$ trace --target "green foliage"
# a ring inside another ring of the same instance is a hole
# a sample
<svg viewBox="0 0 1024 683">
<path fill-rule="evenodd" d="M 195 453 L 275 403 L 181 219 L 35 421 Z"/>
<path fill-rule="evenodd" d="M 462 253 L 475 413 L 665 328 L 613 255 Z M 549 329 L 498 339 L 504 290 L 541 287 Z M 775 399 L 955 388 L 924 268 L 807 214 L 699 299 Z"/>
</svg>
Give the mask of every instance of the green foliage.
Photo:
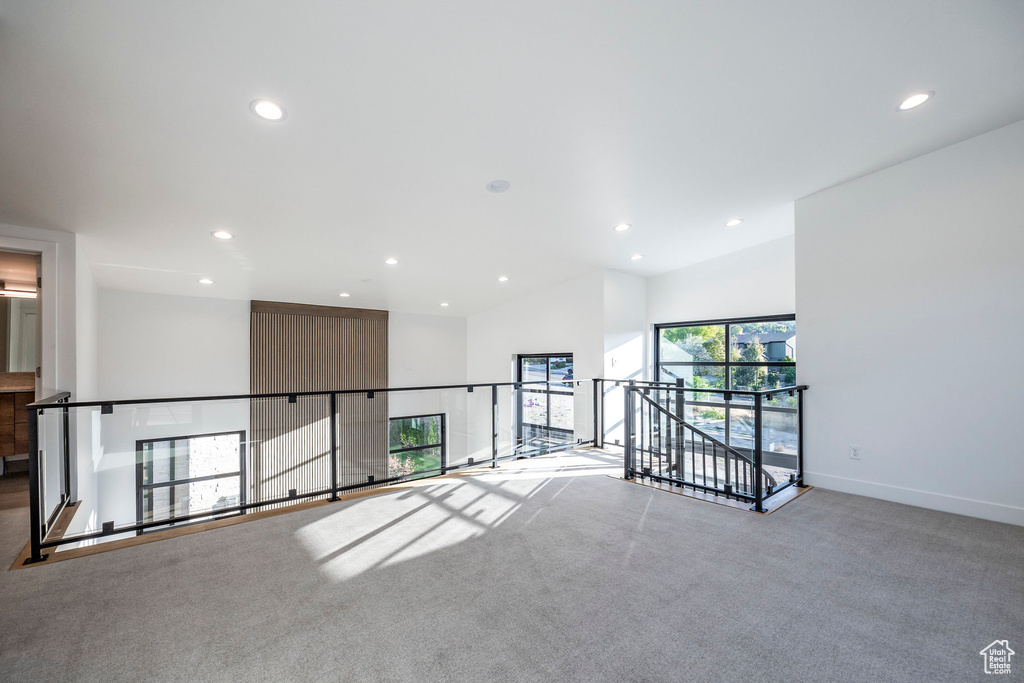
<svg viewBox="0 0 1024 683">
<path fill-rule="evenodd" d="M 708 408 L 700 411 L 699 416 L 704 419 L 709 420 L 725 420 L 725 411 L 718 409 Z"/>
<path fill-rule="evenodd" d="M 661 331 L 662 340 L 675 344 L 692 356 L 694 361 L 725 361 L 725 326 L 707 326 L 668 328 Z"/>
<path fill-rule="evenodd" d="M 796 384 L 796 366 L 786 367 L 778 369 L 781 375 L 780 381 L 781 381 L 780 386 L 792 386 Z M 793 359 L 787 355 L 782 360 L 786 362 L 793 362 Z"/>
<path fill-rule="evenodd" d="M 413 451 L 395 454 L 389 454 L 389 477 L 402 476 L 439 469 L 441 466 L 440 449 L 429 449 L 422 451 Z"/>
<path fill-rule="evenodd" d="M 390 421 L 390 450 L 415 447 L 441 443 L 441 416 L 435 416 L 395 419 Z M 439 469 L 441 465 L 441 448 L 437 447 L 428 449 L 388 454 L 389 476 L 406 476 L 425 471 Z"/>
<path fill-rule="evenodd" d="M 406 448 L 440 443 L 441 439 L 440 428 L 441 419 L 438 415 L 425 418 L 406 418 L 390 420 L 390 449 Z"/>
<path fill-rule="evenodd" d="M 767 369 L 763 367 L 749 366 L 734 367 L 732 387 L 736 389 L 759 389 L 766 388 L 768 377 Z M 755 336 L 742 351 L 733 348 L 732 355 L 732 360 L 750 362 L 765 362 L 765 348 Z"/>
<path fill-rule="evenodd" d="M 683 360 L 695 362 L 725 362 L 728 349 L 730 361 L 767 362 L 765 346 L 756 335 L 742 351 L 730 345 L 726 339 L 724 324 L 661 329 L 662 361 Z M 732 386 L 737 389 L 759 389 L 793 385 L 796 381 L 796 367 L 777 368 L 739 367 L 733 369 Z M 725 386 L 724 368 L 720 367 L 696 365 L 692 367 L 693 377 L 686 383 L 694 388 L 721 388 Z M 734 337 L 741 334 L 763 334 L 793 331 L 796 323 L 790 321 L 767 322 L 735 324 L 730 328 Z M 685 352 L 685 356 L 667 344 L 671 344 Z M 787 356 L 782 360 L 792 362 L 792 358 Z"/>
</svg>

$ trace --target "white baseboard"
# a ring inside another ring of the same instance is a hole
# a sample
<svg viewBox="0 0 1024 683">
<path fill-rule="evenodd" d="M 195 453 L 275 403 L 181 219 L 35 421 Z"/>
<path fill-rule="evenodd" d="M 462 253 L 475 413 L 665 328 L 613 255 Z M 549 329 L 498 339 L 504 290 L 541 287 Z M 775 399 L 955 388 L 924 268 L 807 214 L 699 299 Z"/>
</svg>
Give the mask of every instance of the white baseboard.
<svg viewBox="0 0 1024 683">
<path fill-rule="evenodd" d="M 816 487 L 881 499 L 904 504 L 1017 525 L 1024 526 L 1024 507 L 1018 507 L 890 485 L 810 472 L 805 472 L 805 482 Z"/>
</svg>

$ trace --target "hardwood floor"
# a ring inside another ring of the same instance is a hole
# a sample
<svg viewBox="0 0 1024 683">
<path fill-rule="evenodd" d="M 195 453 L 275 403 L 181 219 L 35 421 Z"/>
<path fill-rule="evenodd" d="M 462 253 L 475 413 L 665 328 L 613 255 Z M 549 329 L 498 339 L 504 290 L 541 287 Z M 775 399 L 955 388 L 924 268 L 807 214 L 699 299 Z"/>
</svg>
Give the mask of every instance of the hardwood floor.
<svg viewBox="0 0 1024 683">
<path fill-rule="evenodd" d="M 626 480 L 617 475 L 608 475 L 612 478 L 663 491 L 732 508 L 750 511 L 751 504 L 747 502 L 733 499 L 683 487 L 674 486 L 667 483 L 638 479 Z M 814 488 L 810 486 L 802 487 L 790 486 L 764 502 L 765 512 L 760 514 L 769 514 Z"/>
<path fill-rule="evenodd" d="M 28 482 L 28 472 L 9 472 L 8 474 L 0 478 L 0 510 L 24 507 L 28 507 L 29 503 Z"/>
</svg>

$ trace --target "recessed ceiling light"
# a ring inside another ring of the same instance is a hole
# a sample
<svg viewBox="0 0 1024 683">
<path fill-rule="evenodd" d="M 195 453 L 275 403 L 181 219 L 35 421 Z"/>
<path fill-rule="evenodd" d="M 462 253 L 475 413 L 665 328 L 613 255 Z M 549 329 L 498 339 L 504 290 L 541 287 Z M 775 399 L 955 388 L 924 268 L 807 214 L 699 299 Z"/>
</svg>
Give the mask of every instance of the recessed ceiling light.
<svg viewBox="0 0 1024 683">
<path fill-rule="evenodd" d="M 213 237 L 222 240 L 231 240 L 234 236 L 229 232 L 223 230 L 219 230 L 211 233 Z"/>
<path fill-rule="evenodd" d="M 506 276 L 501 276 L 497 278 L 499 282 L 506 282 L 510 279 Z"/>
<path fill-rule="evenodd" d="M 934 96 L 934 91 L 928 91 L 915 94 L 905 99 L 898 107 L 899 110 L 906 110 L 914 108 L 922 104 Z"/>
<path fill-rule="evenodd" d="M 501 193 L 510 189 L 510 182 L 506 180 L 495 180 L 488 183 L 486 187 L 489 192 L 496 193 Z"/>
<path fill-rule="evenodd" d="M 615 231 L 622 232 L 629 230 L 631 228 L 631 224 L 621 223 L 616 225 L 614 229 Z"/>
<path fill-rule="evenodd" d="M 203 278 L 198 281 L 201 284 L 206 285 L 210 285 L 214 284 L 214 280 L 207 278 Z"/>
<path fill-rule="evenodd" d="M 442 307 L 448 307 L 449 305 L 449 303 L 445 302 L 441 302 L 440 305 Z"/>
<path fill-rule="evenodd" d="M 265 120 L 272 121 L 282 121 L 286 116 L 285 110 L 278 104 L 269 100 L 263 99 L 258 99 L 250 102 L 250 110 L 257 116 Z"/>
<path fill-rule="evenodd" d="M 341 297 L 345 297 L 344 298 L 350 297 L 350 294 L 347 292 L 342 292 L 338 295 Z"/>
<path fill-rule="evenodd" d="M 398 264 L 398 260 L 394 258 L 387 258 L 384 262 L 388 265 L 396 265 Z"/>
<path fill-rule="evenodd" d="M 725 227 L 735 227 L 743 223 L 743 219 L 737 218 L 733 218 L 725 222 Z"/>
<path fill-rule="evenodd" d="M 643 254 L 635 254 L 630 257 L 630 259 L 635 261 L 643 258 Z"/>
</svg>

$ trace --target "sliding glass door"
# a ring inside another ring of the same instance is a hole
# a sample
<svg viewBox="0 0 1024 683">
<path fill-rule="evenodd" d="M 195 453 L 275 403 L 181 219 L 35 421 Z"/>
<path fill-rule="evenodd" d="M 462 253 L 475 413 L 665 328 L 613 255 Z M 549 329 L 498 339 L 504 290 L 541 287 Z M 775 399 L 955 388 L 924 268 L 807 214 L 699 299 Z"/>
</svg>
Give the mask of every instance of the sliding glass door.
<svg viewBox="0 0 1024 683">
<path fill-rule="evenodd" d="M 517 451 L 527 453 L 551 450 L 573 443 L 573 384 L 574 374 L 572 354 L 535 354 L 518 356 L 517 381 L 523 382 L 518 401 L 518 432 Z"/>
</svg>

